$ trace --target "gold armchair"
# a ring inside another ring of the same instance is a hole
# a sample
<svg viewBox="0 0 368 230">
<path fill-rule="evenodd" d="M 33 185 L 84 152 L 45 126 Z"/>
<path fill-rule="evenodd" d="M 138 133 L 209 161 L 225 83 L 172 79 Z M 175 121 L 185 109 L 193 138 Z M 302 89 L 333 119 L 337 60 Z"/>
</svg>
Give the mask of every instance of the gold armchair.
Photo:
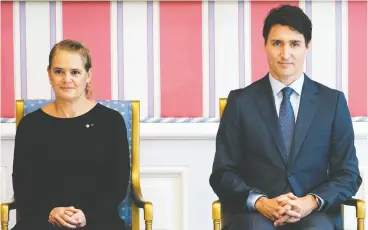
<svg viewBox="0 0 368 230">
<path fill-rule="evenodd" d="M 364 230 L 365 210 L 365 202 L 362 200 L 351 198 L 342 205 L 342 211 L 344 211 L 344 205 L 350 206 L 354 206 L 356 209 L 357 226 L 357 230 Z M 225 213 L 222 213 L 221 204 L 222 203 L 218 200 L 212 203 L 212 215 L 214 230 L 221 230 L 222 226 L 223 223 L 227 223 L 227 219 Z M 220 112 L 220 117 L 221 117 L 227 102 L 227 98 L 220 98 L 219 104 Z"/>
<path fill-rule="evenodd" d="M 129 186 L 129 190 L 126 199 L 123 201 L 122 206 L 119 211 L 119 214 L 125 221 L 127 229 L 140 230 L 139 221 L 139 208 L 144 209 L 145 230 L 152 230 L 153 206 L 151 202 L 144 201 L 142 195 L 140 185 L 139 153 L 140 143 L 140 101 L 122 101 L 118 100 L 114 101 L 110 100 L 97 100 L 97 102 L 119 111 L 123 116 L 126 122 L 128 138 L 130 137 L 129 145 L 131 146 L 131 183 Z M 16 100 L 16 125 L 18 125 L 23 116 L 37 109 L 52 101 L 50 100 Z M 8 230 L 9 220 L 9 211 L 15 209 L 16 209 L 16 201 L 13 202 L 1 204 L 1 230 Z"/>
</svg>

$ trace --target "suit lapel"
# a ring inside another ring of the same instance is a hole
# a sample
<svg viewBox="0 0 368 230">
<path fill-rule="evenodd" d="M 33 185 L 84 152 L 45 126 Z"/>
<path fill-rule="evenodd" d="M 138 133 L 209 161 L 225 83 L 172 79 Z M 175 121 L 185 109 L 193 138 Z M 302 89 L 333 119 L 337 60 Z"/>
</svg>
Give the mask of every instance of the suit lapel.
<svg viewBox="0 0 368 230">
<path fill-rule="evenodd" d="M 291 166 L 293 162 L 296 158 L 298 154 L 302 144 L 306 136 L 318 107 L 319 103 L 317 96 L 318 89 L 314 82 L 313 82 L 306 76 L 305 76 L 299 108 L 298 115 L 297 119 L 292 147 L 288 161 L 288 166 Z"/>
<path fill-rule="evenodd" d="M 285 145 L 284 144 L 280 127 L 276 110 L 274 100 L 272 93 L 272 89 L 267 74 L 267 76 L 263 78 L 261 84 L 261 88 L 258 92 L 257 100 L 257 104 L 258 108 L 269 131 L 276 145 L 280 155 L 286 165 Z"/>
</svg>

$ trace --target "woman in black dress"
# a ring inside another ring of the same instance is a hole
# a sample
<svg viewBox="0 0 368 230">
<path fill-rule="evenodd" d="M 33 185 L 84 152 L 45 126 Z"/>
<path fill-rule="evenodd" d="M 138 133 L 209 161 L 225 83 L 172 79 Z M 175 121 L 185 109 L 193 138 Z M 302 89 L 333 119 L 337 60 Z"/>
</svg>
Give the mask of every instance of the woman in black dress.
<svg viewBox="0 0 368 230">
<path fill-rule="evenodd" d="M 118 216 L 118 206 L 126 196 L 130 173 L 129 149 L 125 122 L 121 114 L 89 99 L 91 92 L 91 80 L 92 74 L 90 53 L 86 47 L 76 41 L 64 40 L 55 45 L 50 53 L 48 71 L 49 81 L 55 93 L 55 101 L 25 116 L 19 123 L 16 134 L 13 169 L 13 184 L 18 213 L 21 219 L 12 230 L 80 229 L 93 230 L 101 229 L 112 230 L 124 230 L 124 221 Z"/>
</svg>

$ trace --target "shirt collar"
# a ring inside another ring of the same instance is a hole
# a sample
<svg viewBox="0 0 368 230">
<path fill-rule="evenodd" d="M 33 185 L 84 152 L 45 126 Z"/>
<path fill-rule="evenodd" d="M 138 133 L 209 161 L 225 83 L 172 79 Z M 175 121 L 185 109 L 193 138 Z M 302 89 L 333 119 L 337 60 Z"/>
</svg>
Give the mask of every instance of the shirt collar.
<svg viewBox="0 0 368 230">
<path fill-rule="evenodd" d="M 285 87 L 287 87 L 286 85 L 281 82 L 277 80 L 272 76 L 270 72 L 269 73 L 269 78 L 271 86 L 273 93 L 274 96 L 278 96 L 276 95 Z M 304 73 L 302 73 L 302 75 L 298 78 L 291 84 L 288 87 L 289 87 L 293 89 L 298 95 L 301 95 L 303 85 L 304 81 Z"/>
</svg>

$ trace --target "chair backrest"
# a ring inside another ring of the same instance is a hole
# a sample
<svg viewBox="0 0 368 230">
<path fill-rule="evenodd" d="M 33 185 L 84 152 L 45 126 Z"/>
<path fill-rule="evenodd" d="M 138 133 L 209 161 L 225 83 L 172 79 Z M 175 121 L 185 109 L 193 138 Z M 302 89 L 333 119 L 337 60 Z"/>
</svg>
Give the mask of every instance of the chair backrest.
<svg viewBox="0 0 368 230">
<path fill-rule="evenodd" d="M 220 117 L 221 118 L 227 102 L 227 98 L 220 98 L 219 101 Z"/>
<path fill-rule="evenodd" d="M 130 162 L 132 171 L 139 172 L 139 164 L 132 164 L 132 153 L 137 152 L 132 150 L 134 146 L 137 142 L 132 138 L 139 138 L 139 132 L 138 135 L 133 133 L 132 124 L 138 122 L 139 124 L 139 116 L 133 116 L 132 107 L 132 103 L 138 103 L 139 108 L 139 102 L 135 101 L 109 100 L 97 100 L 95 101 L 107 107 L 115 110 L 121 113 L 125 121 L 127 131 L 128 143 L 129 141 Z M 27 99 L 25 100 L 17 100 L 16 105 L 16 125 L 18 125 L 23 116 L 24 116 L 39 109 L 49 103 L 54 101 L 51 99 Z M 129 181 L 129 184 L 126 198 L 122 202 L 119 206 L 118 211 L 121 218 L 125 221 L 126 226 L 131 230 L 132 222 L 132 185 L 131 187 L 132 180 L 132 176 Z M 138 121 L 135 120 L 138 119 Z"/>
</svg>

